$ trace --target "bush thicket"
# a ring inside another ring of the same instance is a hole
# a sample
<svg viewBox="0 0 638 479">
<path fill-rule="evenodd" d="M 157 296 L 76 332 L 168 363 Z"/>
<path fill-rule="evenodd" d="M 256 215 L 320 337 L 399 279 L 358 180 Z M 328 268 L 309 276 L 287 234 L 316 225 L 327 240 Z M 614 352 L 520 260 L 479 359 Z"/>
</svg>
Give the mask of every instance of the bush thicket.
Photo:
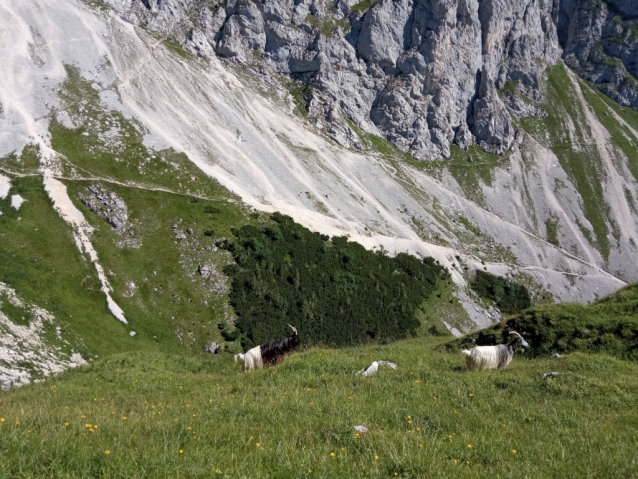
<svg viewBox="0 0 638 479">
<path fill-rule="evenodd" d="M 483 271 L 477 270 L 475 279 L 469 283 L 471 288 L 481 297 L 490 299 L 495 302 L 503 314 L 514 314 L 532 306 L 530 295 L 526 287 L 522 285 L 492 274 Z"/>
<path fill-rule="evenodd" d="M 571 304 L 544 305 L 532 308 L 489 328 L 448 343 L 447 347 L 452 349 L 509 342 L 512 338 L 508 333 L 513 330 L 522 334 L 531 346 L 528 352 L 533 356 L 538 356 L 579 351 L 587 352 L 591 351 L 604 352 L 625 358 L 638 360 L 638 284 L 634 284 L 591 305 Z"/>
<path fill-rule="evenodd" d="M 237 327 L 242 333 L 244 347 L 248 348 L 288 334 L 287 323 L 297 327 L 304 344 L 321 344 L 339 347 L 375 341 L 384 342 L 414 334 L 420 323 L 415 317 L 415 309 L 434 291 L 438 278 L 447 274 L 432 258 L 421 259 L 402 253 L 393 258 L 378 252 L 370 252 L 358 243 L 348 241 L 347 237 L 328 237 L 311 231 L 294 222 L 290 217 L 276 213 L 271 217 L 275 222 L 263 228 L 247 225 L 234 232 L 237 238 L 235 242 L 225 242 L 222 246 L 232 252 L 235 262 L 224 270 L 232 279 L 231 302 L 238 317 Z"/>
</svg>

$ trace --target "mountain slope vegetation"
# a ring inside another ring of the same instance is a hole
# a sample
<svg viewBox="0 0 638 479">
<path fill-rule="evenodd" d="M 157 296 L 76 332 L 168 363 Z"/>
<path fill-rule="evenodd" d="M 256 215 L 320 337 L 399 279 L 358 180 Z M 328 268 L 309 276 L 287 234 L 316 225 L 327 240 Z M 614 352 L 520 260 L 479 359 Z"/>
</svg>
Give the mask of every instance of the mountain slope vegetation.
<svg viewBox="0 0 638 479">
<path fill-rule="evenodd" d="M 462 355 L 442 349 L 445 338 L 420 337 L 382 345 L 342 349 L 313 348 L 294 353 L 278 367 L 240 375 L 229 353 L 211 357 L 140 352 L 126 353 L 102 359 L 42 382 L 0 394 L 0 477 L 158 477 L 163 476 L 249 478 L 282 477 L 473 477 L 490 475 L 516 477 L 631 477 L 637 465 L 638 419 L 634 401 L 638 390 L 638 363 L 586 349 L 557 358 L 517 354 L 512 364 L 504 370 L 476 373 L 466 372 Z M 594 306 L 610 314 L 635 302 L 635 287 Z M 356 376 L 353 372 L 380 358 L 398 363 L 399 370 L 382 369 L 372 377 Z M 571 319 L 556 313 L 554 327 L 558 331 L 569 326 Z M 358 435 L 353 428 L 361 424 L 370 432 Z M 531 351 L 544 346 L 531 337 Z"/>
<path fill-rule="evenodd" d="M 516 331 L 524 335 L 534 346 L 529 353 L 533 356 L 548 356 L 554 353 L 562 354 L 577 351 L 596 351 L 638 361 L 638 284 L 634 284 L 619 291 L 590 305 L 571 304 L 545 305 L 531 308 L 492 326 L 454 341 L 447 346 L 453 349 L 459 347 L 470 347 L 475 344 L 482 345 L 496 344 L 509 341 L 508 335 L 510 331 Z"/>
<path fill-rule="evenodd" d="M 360 344 L 370 341 L 385 341 L 415 335 L 420 323 L 414 312 L 434 291 L 440 279 L 446 280 L 447 274 L 431 257 L 420 260 L 403 252 L 392 259 L 381 252 L 371 253 L 358 243 L 349 242 L 347 237 L 330 237 L 312 232 L 296 223 L 289 217 L 276 213 L 271 216 L 273 223 L 262 229 L 246 225 L 236 232 L 237 239 L 226 246 L 232 252 L 236 264 L 225 268 L 232 278 L 231 303 L 238 316 L 237 327 L 243 333 L 245 349 L 264 343 L 275 337 L 284 335 L 289 323 L 305 332 L 302 343 L 341 346 Z"/>
</svg>

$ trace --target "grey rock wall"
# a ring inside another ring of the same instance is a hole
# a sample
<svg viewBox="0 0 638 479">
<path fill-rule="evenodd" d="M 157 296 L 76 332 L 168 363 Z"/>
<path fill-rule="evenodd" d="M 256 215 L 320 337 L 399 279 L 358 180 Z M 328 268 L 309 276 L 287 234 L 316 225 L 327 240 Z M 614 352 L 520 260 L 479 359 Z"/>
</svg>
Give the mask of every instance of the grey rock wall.
<svg viewBox="0 0 638 479">
<path fill-rule="evenodd" d="M 562 0 L 558 17 L 559 36 L 564 49 L 564 62 L 586 79 L 599 84 L 601 90 L 621 104 L 634 107 L 638 107 L 638 21 L 638 0 L 607 0 L 603 1 L 585 0 Z"/>
<path fill-rule="evenodd" d="M 334 140 L 353 148 L 361 148 L 360 139 L 349 122 L 366 132 L 380 135 L 418 159 L 448 158 L 453 143 L 466 150 L 474 141 L 487 151 L 499 153 L 514 146 L 516 135 L 510 116 L 543 116 L 543 112 L 513 95 L 499 94 L 508 80 L 517 82 L 517 89 L 531 99 L 542 100 L 541 78 L 547 66 L 564 56 L 566 63 L 586 78 L 600 84 L 603 90 L 624 105 L 638 106 L 638 53 L 638 28 L 632 27 L 638 15 L 638 1 L 624 0 L 482 0 L 280 0 L 108 0 L 127 19 L 176 38 L 187 48 L 200 56 L 216 54 L 239 64 L 262 63 L 270 73 L 288 75 L 306 85 L 304 98 L 307 110 Z"/>
</svg>

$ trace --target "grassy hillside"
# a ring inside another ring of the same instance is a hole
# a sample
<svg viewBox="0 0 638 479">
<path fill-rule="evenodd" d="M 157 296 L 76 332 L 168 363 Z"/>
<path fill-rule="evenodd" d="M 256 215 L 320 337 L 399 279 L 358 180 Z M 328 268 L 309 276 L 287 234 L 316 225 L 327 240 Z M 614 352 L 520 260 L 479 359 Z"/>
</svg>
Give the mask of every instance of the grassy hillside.
<svg viewBox="0 0 638 479">
<path fill-rule="evenodd" d="M 62 336 L 69 341 L 71 347 L 86 357 L 120 352 L 132 349 L 134 345 L 128 336 L 126 328 L 115 320 L 107 311 L 106 304 L 94 266 L 83 257 L 74 242 L 71 230 L 53 208 L 40 177 L 12 178 L 12 186 L 6 199 L 0 201 L 0 265 L 0 281 L 16 291 L 24 299 L 48 311 L 56 318 L 55 325 L 62 328 Z M 12 195 L 19 195 L 26 200 L 18 211 L 10 206 Z M 8 310 L 8 301 L 3 301 L 0 309 L 17 323 L 18 318 Z"/>
<path fill-rule="evenodd" d="M 206 200 L 186 195 L 141 189 L 104 182 L 67 181 L 69 194 L 94 229 L 92 242 L 106 271 L 114 272 L 108 277 L 114 289 L 113 297 L 126 312 L 131 328 L 138 336 L 169 347 L 183 346 L 198 351 L 203 351 L 205 342 L 222 339 L 216 324 L 231 320 L 234 314 L 228 303 L 228 290 L 227 279 L 222 273 L 223 267 L 233 259 L 226 251 L 220 250 L 214 244 L 221 238 L 232 236 L 230 229 L 235 226 L 256 221 L 239 205 L 223 200 Z M 115 194 L 127 205 L 130 225 L 125 235 L 116 230 L 104 219 L 94 213 L 80 201 L 80 195 L 89 192 L 88 187 L 96 184 Z M 202 267 L 208 268 L 209 274 L 205 278 L 200 272 Z"/>
<path fill-rule="evenodd" d="M 37 384 L 0 393 L 0 477 L 224 477 L 228 478 L 445 477 L 634 477 L 638 464 L 638 412 L 634 404 L 638 393 L 638 364 L 599 354 L 576 353 L 557 360 L 517 358 L 507 370 L 479 373 L 465 372 L 460 354 L 434 351 L 442 339 L 418 338 L 381 346 L 340 350 L 315 349 L 294 353 L 280 367 L 241 375 L 228 354 L 209 358 L 138 353 L 113 356 Z M 365 378 L 352 373 L 379 358 L 399 363 L 399 370 L 381 369 L 376 376 Z M 370 433 L 358 438 L 352 427 L 365 424 Z M 543 372 L 559 371 L 556 379 L 544 379 Z"/>
</svg>

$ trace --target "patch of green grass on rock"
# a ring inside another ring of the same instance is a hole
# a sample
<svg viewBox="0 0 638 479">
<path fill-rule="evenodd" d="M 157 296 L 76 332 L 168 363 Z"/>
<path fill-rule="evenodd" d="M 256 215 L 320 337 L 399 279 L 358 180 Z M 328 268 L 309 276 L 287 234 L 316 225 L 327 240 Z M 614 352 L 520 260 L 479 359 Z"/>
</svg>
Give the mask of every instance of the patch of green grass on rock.
<svg viewBox="0 0 638 479">
<path fill-rule="evenodd" d="M 94 265 L 81 254 L 76 245 L 70 228 L 54 209 L 39 177 L 12 178 L 12 186 L 8 197 L 0 202 L 0 209 L 3 213 L 0 217 L 0 281 L 13 288 L 22 299 L 52 313 L 56 320 L 64 324 L 63 335 L 85 357 L 115 353 L 150 345 L 143 343 L 136 343 L 129 338 L 127 328 L 108 312 L 105 295 L 101 290 Z M 17 211 L 10 206 L 10 196 L 18 193 L 26 200 Z M 3 301 L 3 310 L 18 324 L 22 315 L 15 315 Z"/>
<path fill-rule="evenodd" d="M 543 106 L 549 115 L 544 118 L 523 118 L 520 123 L 523 129 L 538 141 L 555 153 L 562 167 L 567 173 L 583 200 L 583 211 L 591 226 L 591 231 L 584 225 L 580 225 L 582 232 L 591 244 L 597 248 L 606 260 L 609 256 L 611 246 L 609 236 L 612 226 L 609 217 L 609 207 L 605 202 L 603 188 L 600 180 L 602 173 L 602 160 L 596 146 L 592 140 L 592 135 L 583 105 L 574 89 L 574 85 L 564 65 L 560 63 L 547 70 L 547 78 L 546 89 L 547 101 Z"/>
</svg>

